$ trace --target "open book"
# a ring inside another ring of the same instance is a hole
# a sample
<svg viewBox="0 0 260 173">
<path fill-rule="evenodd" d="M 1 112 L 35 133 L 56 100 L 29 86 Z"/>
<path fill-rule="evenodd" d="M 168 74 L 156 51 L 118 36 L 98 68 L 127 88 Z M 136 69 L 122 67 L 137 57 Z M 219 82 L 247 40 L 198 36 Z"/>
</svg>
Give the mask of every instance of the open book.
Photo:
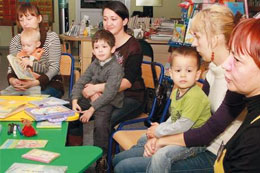
<svg viewBox="0 0 260 173">
<path fill-rule="evenodd" d="M 0 99 L 0 119 L 2 118 L 6 118 L 21 111 L 26 107 L 26 103 L 27 103 L 26 101 L 12 100 Z"/>
<path fill-rule="evenodd" d="M 7 56 L 7 58 L 10 64 L 16 75 L 19 79 L 29 80 L 33 80 L 35 79 L 32 72 L 27 68 L 26 69 L 22 68 L 22 66 L 20 64 L 20 60 L 16 57 L 10 54 L 10 55 Z"/>
</svg>

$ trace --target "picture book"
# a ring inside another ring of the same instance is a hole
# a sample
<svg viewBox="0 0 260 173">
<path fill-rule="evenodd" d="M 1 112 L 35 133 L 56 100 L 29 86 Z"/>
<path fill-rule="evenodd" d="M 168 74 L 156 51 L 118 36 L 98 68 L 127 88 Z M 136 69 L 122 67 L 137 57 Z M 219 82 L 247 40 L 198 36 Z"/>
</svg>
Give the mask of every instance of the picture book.
<svg viewBox="0 0 260 173">
<path fill-rule="evenodd" d="M 244 7 L 244 3 L 242 2 L 225 2 L 225 5 L 231 10 L 234 15 L 236 15 L 237 12 L 240 12 L 241 14 L 245 14 Z"/>
<path fill-rule="evenodd" d="M 0 119 L 2 118 L 6 118 L 10 116 L 23 110 L 26 106 L 26 103 L 28 102 L 21 100 L 12 100 L 4 99 L 0 99 Z"/>
<path fill-rule="evenodd" d="M 24 69 L 20 64 L 20 60 L 16 57 L 15 56 L 10 54 L 10 55 L 7 56 L 7 58 L 10 64 L 16 75 L 19 79 L 29 80 L 33 80 L 35 79 L 32 72 L 27 68 Z"/>
<path fill-rule="evenodd" d="M 22 163 L 13 163 L 8 169 L 5 173 L 30 173 L 34 172 L 43 173 L 65 173 L 68 168 L 67 166 L 63 166 L 45 165 L 34 164 Z"/>
<path fill-rule="evenodd" d="M 27 159 L 41 162 L 45 163 L 49 163 L 56 158 L 60 156 L 60 154 L 59 153 L 47 151 L 39 149 L 33 149 L 31 150 L 25 154 L 22 155 L 22 159 L 23 158 Z"/>
<path fill-rule="evenodd" d="M 4 149 L 19 148 L 41 148 L 45 147 L 46 143 L 47 145 L 48 140 L 25 140 L 11 139 L 7 139 L 0 147 L 0 149 Z"/>
<path fill-rule="evenodd" d="M 25 111 L 27 114 L 37 121 L 48 120 L 50 121 L 56 119 L 61 119 L 66 118 L 70 116 L 74 116 L 76 112 L 62 105 L 55 105 L 53 106 L 46 106 L 40 107 L 26 108 Z"/>
<path fill-rule="evenodd" d="M 62 105 L 69 104 L 69 101 L 66 101 L 58 98 L 52 97 L 48 97 L 41 100 L 36 100 L 28 102 L 39 107 L 42 106 L 47 106 L 58 105 Z"/>
<path fill-rule="evenodd" d="M 183 43 L 184 39 L 186 26 L 183 24 L 175 24 L 175 26 L 173 30 L 172 41 L 177 42 Z"/>
<path fill-rule="evenodd" d="M 62 122 L 55 122 L 43 121 L 39 121 L 41 122 L 37 122 L 36 127 L 37 128 L 61 128 L 62 126 Z"/>
<path fill-rule="evenodd" d="M 192 19 L 189 19 L 189 21 L 187 29 L 185 36 L 185 40 L 184 43 L 188 44 L 192 44 L 192 43 L 194 39 L 192 34 L 190 30 Z"/>
</svg>

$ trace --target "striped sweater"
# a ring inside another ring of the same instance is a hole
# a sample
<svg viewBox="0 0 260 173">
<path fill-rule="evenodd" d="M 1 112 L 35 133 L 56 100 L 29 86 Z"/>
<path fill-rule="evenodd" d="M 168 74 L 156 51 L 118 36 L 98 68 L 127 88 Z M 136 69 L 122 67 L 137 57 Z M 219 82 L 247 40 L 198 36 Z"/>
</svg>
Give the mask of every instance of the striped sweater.
<svg viewBox="0 0 260 173">
<path fill-rule="evenodd" d="M 46 38 L 45 42 L 43 46 L 44 52 L 40 60 L 38 61 L 34 61 L 33 66 L 33 71 L 40 74 L 41 75 L 38 80 L 40 81 L 41 88 L 45 88 L 54 77 L 55 76 L 59 74 L 59 70 L 61 53 L 61 49 L 60 40 L 58 36 L 55 32 L 48 32 Z M 21 51 L 22 47 L 21 42 L 21 38 L 20 33 L 11 39 L 9 53 L 15 55 L 19 52 Z M 9 66 L 8 71 L 8 77 L 14 76 L 10 74 L 12 74 L 12 70 Z"/>
</svg>

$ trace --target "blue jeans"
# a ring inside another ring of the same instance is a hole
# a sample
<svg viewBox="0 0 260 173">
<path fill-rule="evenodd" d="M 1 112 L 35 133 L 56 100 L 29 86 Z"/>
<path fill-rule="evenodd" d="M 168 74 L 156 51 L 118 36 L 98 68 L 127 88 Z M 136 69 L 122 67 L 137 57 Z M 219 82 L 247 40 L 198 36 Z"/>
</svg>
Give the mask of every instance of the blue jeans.
<svg viewBox="0 0 260 173">
<path fill-rule="evenodd" d="M 143 157 L 144 150 L 144 146 L 147 140 L 146 136 L 142 136 L 139 140 L 137 144 L 129 150 L 120 153 L 116 155 L 113 161 L 114 169 L 114 171 L 119 173 L 134 172 L 145 172 L 150 173 L 154 172 L 156 173 L 165 172 L 169 172 L 171 169 L 171 165 L 176 162 L 176 161 L 185 159 L 196 155 L 201 152 L 205 151 L 205 147 L 193 147 L 189 148 L 180 146 L 172 145 L 167 146 L 160 149 L 151 157 L 147 158 L 148 157 Z"/>
<path fill-rule="evenodd" d="M 63 94 L 60 90 L 54 89 L 56 88 L 50 87 L 48 86 L 45 90 L 41 91 L 41 94 L 44 95 L 49 95 L 53 97 L 60 98 L 61 98 Z"/>
<path fill-rule="evenodd" d="M 213 168 L 215 160 L 216 160 L 216 155 L 207 150 L 204 152 L 202 152 L 198 154 L 194 157 L 191 157 L 187 159 L 178 161 L 171 166 L 171 173 L 212 173 L 214 172 L 214 168 Z"/>
<path fill-rule="evenodd" d="M 113 112 L 112 111 L 111 121 L 111 125 L 112 129 L 114 127 L 121 122 L 131 119 L 135 118 L 136 117 L 143 112 L 144 108 L 144 104 L 140 102 L 137 100 L 131 98 L 125 97 L 124 99 L 124 103 L 122 108 L 115 108 Z"/>
</svg>

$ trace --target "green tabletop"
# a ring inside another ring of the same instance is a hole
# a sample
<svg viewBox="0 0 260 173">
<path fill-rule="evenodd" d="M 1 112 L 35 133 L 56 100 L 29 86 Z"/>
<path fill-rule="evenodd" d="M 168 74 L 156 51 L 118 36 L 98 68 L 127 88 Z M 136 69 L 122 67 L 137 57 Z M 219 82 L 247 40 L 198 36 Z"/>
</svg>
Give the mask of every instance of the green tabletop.
<svg viewBox="0 0 260 173">
<path fill-rule="evenodd" d="M 49 149 L 41 148 L 41 149 L 60 153 L 60 156 L 51 162 L 52 163 L 47 164 L 35 161 L 24 159 L 20 156 L 22 155 L 31 150 L 32 149 L 4 149 L 0 150 L 0 172 L 2 173 L 6 171 L 14 162 L 23 163 L 39 164 L 44 165 L 51 165 L 68 166 L 68 168 L 67 172 L 70 173 L 74 173 L 83 172 L 92 164 L 99 158 L 100 158 L 102 154 L 102 150 L 98 147 L 92 146 L 78 146 L 76 147 L 62 147 Z"/>
<path fill-rule="evenodd" d="M 0 122 L 2 126 L 2 130 L 0 133 L 0 146 L 8 139 L 22 139 L 39 140 L 37 139 L 49 140 L 45 148 L 40 148 L 40 149 L 48 151 L 56 152 L 60 153 L 60 156 L 48 164 L 43 163 L 35 161 L 24 159 L 20 156 L 22 155 L 31 150 L 32 149 L 0 149 L 0 173 L 5 172 L 14 162 L 21 163 L 26 163 L 46 165 L 51 165 L 68 166 L 67 172 L 72 173 L 83 172 L 92 164 L 99 158 L 102 156 L 102 150 L 98 147 L 93 146 L 89 146 L 65 147 L 66 137 L 68 125 L 68 122 L 63 122 L 61 129 L 39 129 L 35 128 L 38 133 L 37 136 L 31 137 L 27 137 L 21 136 L 18 132 L 15 138 L 13 134 L 9 135 L 7 133 L 8 124 L 12 122 Z M 33 126 L 35 127 L 36 123 L 34 121 Z M 22 124 L 19 122 L 14 122 L 15 123 Z"/>
<path fill-rule="evenodd" d="M 25 139 L 36 140 L 40 139 L 44 140 L 48 140 L 48 142 L 45 148 L 48 149 L 48 148 L 65 146 L 67 131 L 68 126 L 68 122 L 63 122 L 62 127 L 63 128 L 51 129 L 40 129 L 36 128 L 36 122 L 33 122 L 33 126 L 37 132 L 38 134 L 35 136 L 31 137 L 27 137 L 20 135 L 18 131 L 17 132 L 16 137 L 13 136 L 13 134 L 9 135 L 7 134 L 8 130 L 8 125 L 9 123 L 13 123 L 20 124 L 21 127 L 23 127 L 22 123 L 18 122 L 0 122 L 0 123 L 2 126 L 2 130 L 0 134 L 0 145 L 1 145 L 8 139 Z"/>
</svg>

